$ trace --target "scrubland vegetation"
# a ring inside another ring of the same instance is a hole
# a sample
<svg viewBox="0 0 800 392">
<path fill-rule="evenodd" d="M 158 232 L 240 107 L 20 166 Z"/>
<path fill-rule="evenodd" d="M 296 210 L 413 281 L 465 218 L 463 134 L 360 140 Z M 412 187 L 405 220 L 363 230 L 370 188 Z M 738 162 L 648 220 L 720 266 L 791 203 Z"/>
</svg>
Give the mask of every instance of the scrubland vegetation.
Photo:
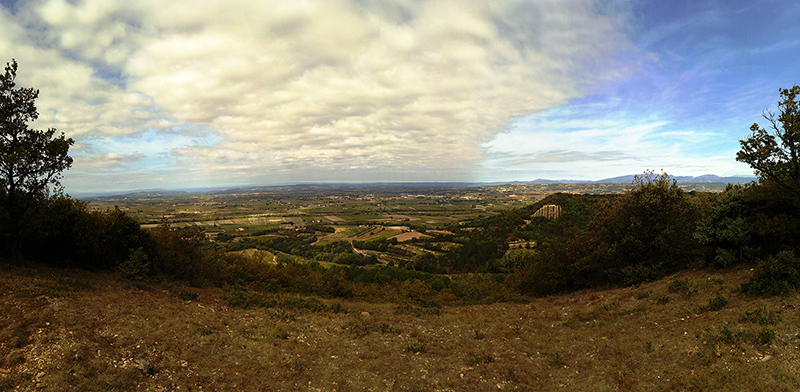
<svg viewBox="0 0 800 392">
<path fill-rule="evenodd" d="M 417 301 L 369 301 L 303 295 L 191 287 L 183 281 L 132 281 L 111 273 L 37 266 L 21 267 L 4 265 L 0 274 L 0 336 L 3 342 L 0 355 L 0 390 L 165 391 L 191 390 L 428 391 L 550 390 L 565 389 L 592 391 L 621 390 L 639 391 L 710 390 L 792 391 L 800 387 L 797 363 L 800 359 L 800 317 L 797 292 L 775 297 L 751 297 L 739 289 L 753 276 L 747 267 L 716 272 L 688 271 L 636 286 L 575 292 L 515 302 L 446 306 L 424 297 Z"/>
<path fill-rule="evenodd" d="M 166 217 L 154 228 L 143 228 L 136 216 L 119 208 L 95 209 L 58 191 L 58 174 L 72 163 L 57 151 L 61 163 L 31 183 L 14 176 L 3 178 L 0 236 L 3 248 L 0 335 L 0 390 L 201 390 L 550 390 L 560 387 L 583 390 L 737 390 L 742 389 L 796 390 L 800 317 L 792 306 L 800 280 L 795 243 L 800 236 L 800 128 L 795 88 L 781 91 L 780 115 L 768 116 L 774 133 L 754 125 L 737 158 L 751 165 L 760 177 L 757 183 L 729 186 L 721 193 L 687 192 L 665 173 L 645 172 L 622 194 L 555 193 L 528 205 L 489 209 L 467 199 L 429 201 L 424 212 L 412 206 L 389 210 L 366 197 L 371 214 L 345 204 L 292 207 L 290 219 L 263 229 L 216 230 L 213 243 L 208 237 L 208 225 L 186 224 L 178 227 Z M 545 204 L 561 207 L 558 218 L 533 217 Z M 36 151 L 7 139 L 2 151 Z M 232 218 L 264 219 L 243 208 Z M 18 152 L 1 157 L 19 169 Z M 58 146 L 68 148 L 72 141 L 61 136 Z"/>
</svg>

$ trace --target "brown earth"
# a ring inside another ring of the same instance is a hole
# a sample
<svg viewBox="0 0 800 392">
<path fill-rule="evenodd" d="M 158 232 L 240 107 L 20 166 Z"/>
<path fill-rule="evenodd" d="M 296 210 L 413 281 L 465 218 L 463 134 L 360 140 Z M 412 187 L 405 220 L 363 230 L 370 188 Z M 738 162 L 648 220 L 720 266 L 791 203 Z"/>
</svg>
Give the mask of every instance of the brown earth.
<svg viewBox="0 0 800 392">
<path fill-rule="evenodd" d="M 797 294 L 766 299 L 743 297 L 734 291 L 750 272 L 745 269 L 719 274 L 694 272 L 635 287 L 593 292 L 588 291 L 515 303 L 424 308 L 420 306 L 325 300 L 326 310 L 297 307 L 240 309 L 227 306 L 220 290 L 190 288 L 172 282 L 130 282 L 109 274 L 44 268 L 21 268 L 0 264 L 0 391 L 235 391 L 612 391 L 722 390 L 787 391 L 800 389 L 800 311 Z M 772 315 L 773 323 L 759 324 L 753 314 Z M 720 308 L 708 308 L 718 295 L 729 301 Z M 295 298 L 302 303 L 319 303 L 314 298 Z M 761 335 L 773 337 L 759 341 Z"/>
<path fill-rule="evenodd" d="M 422 233 L 416 232 L 406 232 L 390 237 L 397 239 L 398 242 L 403 242 L 411 240 L 417 238 L 422 238 L 431 237 L 427 235 Z"/>
</svg>

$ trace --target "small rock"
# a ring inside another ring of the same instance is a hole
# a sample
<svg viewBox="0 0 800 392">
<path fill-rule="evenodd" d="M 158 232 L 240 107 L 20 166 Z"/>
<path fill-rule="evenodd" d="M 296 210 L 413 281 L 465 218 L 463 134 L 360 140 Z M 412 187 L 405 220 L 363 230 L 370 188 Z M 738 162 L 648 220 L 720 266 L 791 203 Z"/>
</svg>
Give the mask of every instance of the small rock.
<svg viewBox="0 0 800 392">
<path fill-rule="evenodd" d="M 135 359 L 134 362 L 136 367 L 142 371 L 145 374 L 149 375 L 154 373 L 154 368 L 150 362 L 144 359 Z"/>
<path fill-rule="evenodd" d="M 364 317 L 370 317 L 370 313 L 365 311 L 363 311 L 362 313 L 361 311 L 361 316 Z"/>
</svg>

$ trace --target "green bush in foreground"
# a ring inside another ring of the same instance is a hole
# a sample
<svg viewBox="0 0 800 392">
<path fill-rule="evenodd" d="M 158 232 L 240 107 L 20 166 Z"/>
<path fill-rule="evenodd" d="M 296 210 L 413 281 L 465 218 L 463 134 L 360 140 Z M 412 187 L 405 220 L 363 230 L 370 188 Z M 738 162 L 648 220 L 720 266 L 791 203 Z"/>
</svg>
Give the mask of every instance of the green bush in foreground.
<svg viewBox="0 0 800 392">
<path fill-rule="evenodd" d="M 131 249 L 129 257 L 124 261 L 116 265 L 116 270 L 126 278 L 134 280 L 141 280 L 149 274 L 151 264 L 149 261 L 149 257 L 142 247 L 140 247 L 135 250 Z"/>
<path fill-rule="evenodd" d="M 795 255 L 793 251 L 784 251 L 759 262 L 752 277 L 742 285 L 742 292 L 751 295 L 771 296 L 787 294 L 790 291 L 800 287 L 800 260 Z"/>
</svg>

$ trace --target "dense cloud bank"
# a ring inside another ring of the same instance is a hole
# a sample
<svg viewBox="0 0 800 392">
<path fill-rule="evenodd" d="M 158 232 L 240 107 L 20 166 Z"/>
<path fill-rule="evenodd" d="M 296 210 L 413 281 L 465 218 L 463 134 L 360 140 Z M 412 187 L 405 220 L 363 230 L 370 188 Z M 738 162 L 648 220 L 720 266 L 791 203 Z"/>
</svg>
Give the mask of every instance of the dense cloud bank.
<svg viewBox="0 0 800 392">
<path fill-rule="evenodd" d="M 14 57 L 20 64 L 20 83 L 41 89 L 39 127 L 55 126 L 77 140 L 75 169 L 66 179 L 79 184 L 123 172 L 129 182 L 176 176 L 186 183 L 272 181 L 307 179 L 323 180 L 335 172 L 344 180 L 472 180 L 476 162 L 484 157 L 481 144 L 508 128 L 510 119 L 567 103 L 598 84 L 627 72 L 617 61 L 620 54 L 630 49 L 615 9 L 600 9 L 590 1 L 415 1 L 235 2 L 203 1 L 51 1 L 19 2 L 0 11 L 0 55 L 7 61 Z"/>
</svg>

